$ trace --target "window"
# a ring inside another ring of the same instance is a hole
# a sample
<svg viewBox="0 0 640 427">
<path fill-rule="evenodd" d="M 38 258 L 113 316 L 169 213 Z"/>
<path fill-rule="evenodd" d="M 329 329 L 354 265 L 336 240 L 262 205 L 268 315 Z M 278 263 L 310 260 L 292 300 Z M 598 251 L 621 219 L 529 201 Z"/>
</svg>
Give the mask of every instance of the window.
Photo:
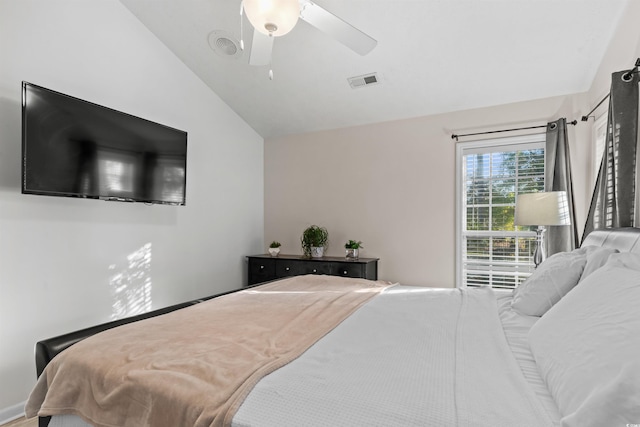
<svg viewBox="0 0 640 427">
<path fill-rule="evenodd" d="M 457 286 L 490 286 L 500 288 L 514 288 L 532 273 L 536 234 L 534 227 L 519 227 L 514 225 L 515 201 L 518 194 L 544 191 L 544 148 L 545 134 L 533 135 L 463 143 L 457 145 Z"/>
</svg>

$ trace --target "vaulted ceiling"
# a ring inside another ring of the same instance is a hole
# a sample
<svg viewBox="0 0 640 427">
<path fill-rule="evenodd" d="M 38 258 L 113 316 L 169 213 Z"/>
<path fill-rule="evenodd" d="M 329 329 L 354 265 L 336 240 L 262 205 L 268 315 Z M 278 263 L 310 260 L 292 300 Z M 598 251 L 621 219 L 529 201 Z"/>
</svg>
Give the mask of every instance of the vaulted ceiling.
<svg viewBox="0 0 640 427">
<path fill-rule="evenodd" d="M 253 29 L 245 18 L 242 37 L 240 29 L 240 0 L 120 0 L 124 5 L 178 57 L 252 127 L 265 138 L 282 135 L 337 128 L 489 106 L 587 91 L 629 0 L 315 0 L 318 4 L 377 40 L 378 44 L 369 54 L 362 56 L 301 20 L 289 34 L 275 39 L 272 55 L 273 81 L 268 76 L 269 66 L 252 66 L 248 64 Z M 353 89 L 346 79 L 376 72 L 379 83 Z M 214 39 L 229 39 L 233 44 L 216 46 Z M 246 49 L 230 55 L 243 38 Z"/>
</svg>

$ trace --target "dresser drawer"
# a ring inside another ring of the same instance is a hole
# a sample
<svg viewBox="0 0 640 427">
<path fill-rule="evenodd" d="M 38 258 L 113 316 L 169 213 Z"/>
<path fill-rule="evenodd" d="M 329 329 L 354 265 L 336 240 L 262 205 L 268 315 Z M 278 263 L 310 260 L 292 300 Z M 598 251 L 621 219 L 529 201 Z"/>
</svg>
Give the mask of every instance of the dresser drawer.
<svg viewBox="0 0 640 427">
<path fill-rule="evenodd" d="M 274 259 L 266 259 L 251 258 L 249 261 L 249 271 L 248 281 L 250 285 L 267 281 L 274 280 L 276 277 L 276 263 Z"/>
<path fill-rule="evenodd" d="M 332 274 L 331 271 L 331 263 L 321 262 L 312 262 L 309 261 L 305 262 L 300 262 L 301 270 L 300 274 L 311 274 L 328 275 Z"/>
<path fill-rule="evenodd" d="M 282 260 L 278 259 L 276 262 L 275 270 L 277 278 L 293 276 L 305 274 L 302 267 L 301 263 L 297 261 L 293 260 Z"/>
<path fill-rule="evenodd" d="M 354 264 L 344 263 L 331 263 L 332 274 L 337 276 L 346 277 L 357 278 L 361 278 L 365 277 L 364 265 L 355 263 Z"/>
</svg>

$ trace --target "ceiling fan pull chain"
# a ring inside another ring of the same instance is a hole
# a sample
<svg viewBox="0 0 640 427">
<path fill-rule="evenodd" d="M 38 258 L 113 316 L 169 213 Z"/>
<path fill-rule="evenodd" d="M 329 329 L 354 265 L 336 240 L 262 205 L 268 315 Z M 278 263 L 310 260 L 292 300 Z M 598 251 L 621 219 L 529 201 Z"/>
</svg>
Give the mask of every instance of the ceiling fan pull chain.
<svg viewBox="0 0 640 427">
<path fill-rule="evenodd" d="M 272 64 L 273 58 L 271 57 L 269 64 L 269 73 L 268 71 L 269 79 L 272 80 L 273 80 L 273 68 Z"/>
<path fill-rule="evenodd" d="M 242 0 L 240 3 L 240 48 L 243 52 L 244 50 L 243 31 L 243 13 L 244 5 Z"/>
<path fill-rule="evenodd" d="M 273 65 L 272 67 L 273 59 L 273 51 L 272 51 L 270 56 L 269 65 L 269 78 L 272 82 L 273 78 Z M 270 37 L 274 38 L 273 37 L 273 35 L 270 31 L 269 36 Z"/>
</svg>

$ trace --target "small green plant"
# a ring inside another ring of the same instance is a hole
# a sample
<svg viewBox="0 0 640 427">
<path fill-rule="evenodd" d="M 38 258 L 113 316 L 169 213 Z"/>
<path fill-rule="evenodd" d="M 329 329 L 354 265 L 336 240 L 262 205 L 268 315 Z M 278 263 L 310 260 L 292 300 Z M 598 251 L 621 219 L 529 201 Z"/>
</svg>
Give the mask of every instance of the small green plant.
<svg viewBox="0 0 640 427">
<path fill-rule="evenodd" d="M 345 245 L 345 249 L 358 249 L 363 248 L 363 245 L 361 241 L 349 240 Z"/>
<path fill-rule="evenodd" d="M 305 229 L 301 237 L 301 243 L 304 255 L 310 258 L 311 254 L 311 247 L 321 247 L 326 248 L 328 243 L 328 232 L 326 228 L 315 225 L 313 225 Z"/>
<path fill-rule="evenodd" d="M 269 247 L 272 248 L 279 248 L 281 245 L 281 243 L 276 241 L 274 241 L 270 243 Z"/>
</svg>

